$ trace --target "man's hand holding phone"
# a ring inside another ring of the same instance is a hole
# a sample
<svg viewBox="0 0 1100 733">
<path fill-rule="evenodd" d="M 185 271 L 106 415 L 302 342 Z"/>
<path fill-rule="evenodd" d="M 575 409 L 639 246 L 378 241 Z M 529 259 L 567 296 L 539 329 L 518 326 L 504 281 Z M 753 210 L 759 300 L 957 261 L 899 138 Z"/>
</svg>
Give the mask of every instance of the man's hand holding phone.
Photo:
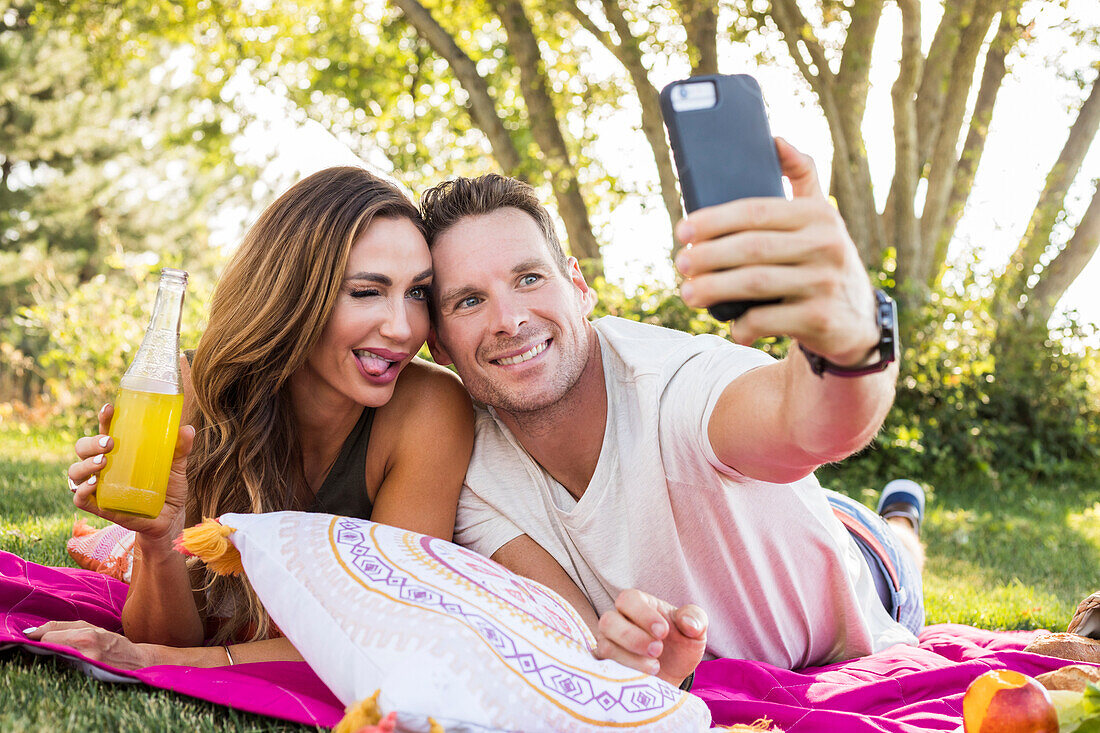
<svg viewBox="0 0 1100 733">
<path fill-rule="evenodd" d="M 750 344 L 762 337 L 785 335 L 795 338 L 802 346 L 839 366 L 854 366 L 866 361 L 881 337 L 875 323 L 876 303 L 871 283 L 840 215 L 822 192 L 812 159 L 778 137 L 776 147 L 783 175 L 790 180 L 794 196 L 793 201 L 775 197 L 741 199 L 693 211 L 677 225 L 676 236 L 687 245 L 676 258 L 677 269 L 686 277 L 680 292 L 687 305 L 703 307 L 726 301 L 781 299 L 780 303 L 756 306 L 743 314 L 731 325 L 731 336 L 737 343 Z"/>
</svg>

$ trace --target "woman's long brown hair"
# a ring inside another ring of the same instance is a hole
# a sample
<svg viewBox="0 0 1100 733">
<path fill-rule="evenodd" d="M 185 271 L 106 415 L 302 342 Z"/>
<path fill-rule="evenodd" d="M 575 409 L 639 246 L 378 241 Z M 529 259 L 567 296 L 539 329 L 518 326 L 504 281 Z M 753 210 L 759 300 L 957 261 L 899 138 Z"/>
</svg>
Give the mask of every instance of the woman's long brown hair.
<svg viewBox="0 0 1100 733">
<path fill-rule="evenodd" d="M 226 268 L 214 292 L 207 326 L 193 358 L 192 377 L 196 408 L 193 421 L 197 437 L 188 464 L 187 524 L 226 513 L 254 513 L 305 508 L 298 498 L 309 495 L 288 397 L 288 380 L 305 362 L 320 338 L 340 292 L 350 250 L 375 218 L 406 218 L 421 226 L 418 210 L 395 186 L 355 166 L 327 169 L 303 179 L 272 203 L 254 224 Z M 206 595 L 203 617 L 229 615 L 214 632 L 214 641 L 255 640 L 270 636 L 271 621 L 245 580 L 216 576 L 206 570 L 193 576 Z"/>
</svg>

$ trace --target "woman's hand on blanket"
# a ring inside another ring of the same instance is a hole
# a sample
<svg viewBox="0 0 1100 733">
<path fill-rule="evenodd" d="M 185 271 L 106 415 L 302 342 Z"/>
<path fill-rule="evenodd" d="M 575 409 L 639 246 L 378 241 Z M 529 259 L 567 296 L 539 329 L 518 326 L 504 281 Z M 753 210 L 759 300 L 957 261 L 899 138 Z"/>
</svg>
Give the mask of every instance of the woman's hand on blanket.
<svg viewBox="0 0 1100 733">
<path fill-rule="evenodd" d="M 119 669 L 129 670 L 142 668 L 157 663 L 152 657 L 155 645 L 133 643 L 124 636 L 82 621 L 65 622 L 61 621 L 50 621 L 25 634 L 28 638 L 48 643 L 71 648 L 90 660 L 103 663 Z"/>
<path fill-rule="evenodd" d="M 70 465 L 67 472 L 69 480 L 77 487 L 73 495 L 73 503 L 78 508 L 137 532 L 148 550 L 148 542 L 162 544 L 166 551 L 171 550 L 171 544 L 184 528 L 185 504 L 187 493 L 186 472 L 187 458 L 192 448 L 195 434 L 193 426 L 185 425 L 180 427 L 163 510 L 157 518 L 150 519 L 98 508 L 96 501 L 96 491 L 99 474 L 105 464 L 105 457 L 114 447 L 114 439 L 108 436 L 114 408 L 109 402 L 98 412 L 100 435 L 82 437 L 76 442 L 75 451 L 80 460 Z"/>
<path fill-rule="evenodd" d="M 637 589 L 629 589 L 621 592 L 617 598 L 615 608 L 603 614 L 599 620 L 596 653 L 597 658 L 611 659 L 639 671 L 655 675 L 672 684 L 679 685 L 693 671 L 702 658 L 706 646 L 707 616 L 701 608 L 691 604 L 676 608 L 664 601 Z"/>
</svg>

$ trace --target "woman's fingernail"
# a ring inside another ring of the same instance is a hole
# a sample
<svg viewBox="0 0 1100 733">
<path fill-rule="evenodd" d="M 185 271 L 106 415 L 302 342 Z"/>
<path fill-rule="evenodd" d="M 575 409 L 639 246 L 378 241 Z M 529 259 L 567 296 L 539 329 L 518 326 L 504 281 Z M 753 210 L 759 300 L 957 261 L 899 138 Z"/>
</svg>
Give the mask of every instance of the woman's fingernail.
<svg viewBox="0 0 1100 733">
<path fill-rule="evenodd" d="M 97 454 L 93 459 L 93 463 L 97 465 L 102 464 L 104 460 L 104 455 L 102 454 Z"/>
<path fill-rule="evenodd" d="M 675 258 L 675 265 L 678 271 L 686 275 L 690 264 L 690 258 L 683 251 Z"/>
<path fill-rule="evenodd" d="M 99 439 L 98 443 L 99 443 L 100 447 L 106 447 L 108 443 L 109 439 L 109 436 L 104 436 Z"/>
<path fill-rule="evenodd" d="M 691 616 L 686 616 L 683 618 L 683 622 L 686 628 L 693 633 L 697 633 L 701 630 L 701 626 L 698 620 Z"/>
<path fill-rule="evenodd" d="M 87 484 L 90 485 L 95 485 L 97 482 L 97 475 L 93 475 L 88 479 Z"/>
<path fill-rule="evenodd" d="M 689 302 L 693 295 L 693 287 L 689 282 L 685 282 L 681 284 L 680 289 L 682 299 L 686 302 Z"/>
<path fill-rule="evenodd" d="M 23 635 L 28 635 L 35 632 L 40 627 L 34 626 L 36 627 L 30 627 L 22 630 Z"/>
<path fill-rule="evenodd" d="M 655 637 L 662 638 L 666 635 L 667 631 L 667 626 L 662 622 L 658 621 L 651 625 L 651 631 Z"/>
<path fill-rule="evenodd" d="M 645 662 L 646 671 L 650 674 L 656 674 L 660 669 L 660 665 L 659 661 L 655 659 L 652 659 Z"/>
<path fill-rule="evenodd" d="M 654 658 L 659 657 L 663 648 L 663 644 L 658 641 L 653 641 L 647 648 L 647 655 Z"/>
<path fill-rule="evenodd" d="M 102 407 L 100 408 L 99 413 L 101 413 L 102 414 L 106 409 L 108 405 L 108 403 L 104 403 Z"/>
</svg>

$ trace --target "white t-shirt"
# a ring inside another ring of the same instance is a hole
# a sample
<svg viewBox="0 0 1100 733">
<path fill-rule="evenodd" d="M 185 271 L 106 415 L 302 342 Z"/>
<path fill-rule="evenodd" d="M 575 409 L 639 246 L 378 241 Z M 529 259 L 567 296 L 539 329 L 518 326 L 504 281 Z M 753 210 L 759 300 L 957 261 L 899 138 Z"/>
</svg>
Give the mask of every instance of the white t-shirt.
<svg viewBox="0 0 1100 733">
<path fill-rule="evenodd" d="M 747 370 L 773 361 L 765 353 L 711 336 L 698 336 L 607 316 L 593 323 L 601 344 L 609 414 L 601 454 L 589 485 L 579 502 L 535 462 L 491 409 L 478 411 L 475 447 L 458 510 L 455 540 L 488 557 L 520 534 L 528 535 L 552 555 L 602 615 L 623 589 L 638 588 L 678 606 L 695 602 L 709 614 L 708 655 L 751 659 L 790 669 L 864 656 L 897 643 L 917 643 L 913 635 L 889 617 L 878 596 L 866 562 L 846 529 L 833 515 L 822 488 L 813 475 L 786 485 L 752 480 L 719 461 L 706 434 L 710 416 L 724 387 Z"/>
</svg>

